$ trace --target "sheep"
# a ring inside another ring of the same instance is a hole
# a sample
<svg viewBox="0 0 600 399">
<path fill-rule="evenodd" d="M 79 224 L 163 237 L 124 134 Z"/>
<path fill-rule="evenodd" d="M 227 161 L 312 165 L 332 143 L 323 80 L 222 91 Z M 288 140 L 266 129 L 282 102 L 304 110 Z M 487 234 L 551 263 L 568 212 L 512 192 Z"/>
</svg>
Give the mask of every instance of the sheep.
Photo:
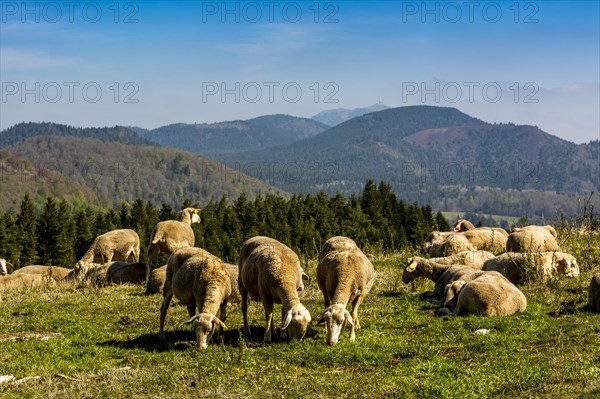
<svg viewBox="0 0 600 399">
<path fill-rule="evenodd" d="M 4 276 L 0 278 L 0 291 L 18 288 L 39 286 L 43 284 L 45 280 L 43 275 L 39 274 L 9 274 Z"/>
<path fill-rule="evenodd" d="M 591 280 L 590 285 L 588 289 L 589 301 L 589 307 L 593 312 L 600 313 L 600 274 L 594 274 Z"/>
<path fill-rule="evenodd" d="M 456 232 L 463 232 L 472 230 L 485 229 L 490 229 L 497 232 L 502 235 L 506 237 L 508 237 L 509 234 L 503 228 L 493 227 L 482 227 L 478 228 L 474 226 L 471 222 L 465 219 L 459 219 L 456 224 L 454 228 L 455 233 Z"/>
<path fill-rule="evenodd" d="M 147 288 L 146 293 L 151 294 L 162 293 L 166 277 L 166 273 L 167 265 L 163 265 L 161 267 L 153 269 L 150 275 L 149 279 L 147 283 Z"/>
<path fill-rule="evenodd" d="M 186 324 L 192 324 L 195 331 L 198 348 L 205 350 L 216 326 L 220 326 L 220 333 L 225 328 L 226 312 L 228 299 L 231 294 L 231 282 L 224 264 L 220 259 L 205 251 L 201 250 L 185 258 L 192 253 L 189 251 L 185 254 L 174 252 L 167 262 L 166 278 L 163 291 L 163 301 L 160 311 L 160 323 L 159 334 L 164 340 L 164 323 L 167 311 L 171 300 L 174 294 L 187 307 L 190 317 Z M 220 310 L 220 320 L 216 315 Z M 199 314 L 194 314 L 197 307 Z"/>
<path fill-rule="evenodd" d="M 225 266 L 230 278 L 231 284 L 231 294 L 228 301 L 229 304 L 241 305 L 241 298 L 239 289 L 238 284 L 238 279 L 239 269 L 238 265 L 236 265 L 225 263 Z"/>
<path fill-rule="evenodd" d="M 508 316 L 525 310 L 527 306 L 527 300 L 524 294 L 515 286 L 499 273 L 493 272 L 489 272 L 467 282 L 463 280 L 457 280 L 447 285 L 445 290 L 444 307 L 438 309 L 438 314 L 456 316 L 454 315 L 474 314 L 484 316 Z"/>
<path fill-rule="evenodd" d="M 63 281 L 72 270 L 67 268 L 56 266 L 28 265 L 14 271 L 13 274 L 18 274 L 41 275 L 50 278 L 56 281 Z"/>
<path fill-rule="evenodd" d="M 324 297 L 325 309 L 317 324 L 325 322 L 326 328 L 326 338 L 329 345 L 335 345 L 339 339 L 344 324 L 347 320 L 351 327 L 350 341 L 355 341 L 355 330 L 361 329 L 358 318 L 358 308 L 372 287 L 376 275 L 373 265 L 360 249 L 356 245 L 354 241 L 345 237 L 334 237 L 327 240 L 319 256 L 319 262 L 317 268 L 317 280 Z M 346 308 L 351 298 L 353 307 L 351 315 Z"/>
<path fill-rule="evenodd" d="M 493 253 L 485 251 L 461 251 L 450 256 L 430 258 L 431 261 L 440 264 L 450 265 L 455 264 L 468 266 L 477 269 L 482 269 L 485 262 L 486 261 L 495 257 Z"/>
<path fill-rule="evenodd" d="M 107 262 L 103 264 L 92 263 L 87 268 L 75 267 L 65 276 L 64 280 L 70 281 L 74 280 L 80 284 L 86 281 L 98 286 L 102 286 L 112 284 L 143 284 L 145 280 L 146 264 L 141 262 L 132 263 L 117 261 L 113 262 Z"/>
<path fill-rule="evenodd" d="M 440 257 L 449 256 L 464 251 L 471 251 L 476 250 L 476 247 L 463 235 L 459 233 L 449 232 L 431 232 L 427 238 L 423 246 L 426 252 L 432 257 Z"/>
<path fill-rule="evenodd" d="M 8 270 L 7 266 L 9 265 L 13 266 L 11 263 L 2 258 L 0 258 L 0 276 L 4 276 L 4 275 L 8 274 Z"/>
<path fill-rule="evenodd" d="M 556 240 L 557 236 L 556 231 L 553 227 L 548 225 L 546 226 L 528 226 L 521 228 L 514 228 L 507 240 L 506 247 L 506 252 L 536 252 L 559 251 L 560 249 Z"/>
<path fill-rule="evenodd" d="M 525 253 L 507 252 L 495 258 L 486 261 L 482 270 L 501 272 L 511 283 L 516 284 L 522 283 L 529 280 L 537 274 L 544 280 L 557 273 L 566 277 L 578 277 L 580 273 L 576 258 L 571 254 L 560 252 Z"/>
<path fill-rule="evenodd" d="M 139 262 L 140 250 L 140 242 L 138 234 L 134 230 L 128 229 L 120 229 L 107 232 L 98 236 L 94 241 L 88 250 L 77 263 L 77 266 L 84 269 L 94 262 L 98 260 L 102 262 L 121 261 L 133 260 L 135 262 Z"/>
<path fill-rule="evenodd" d="M 407 266 L 404 271 L 402 279 L 404 283 L 409 283 L 415 279 L 421 277 L 431 279 L 435 284 L 434 290 L 423 295 L 424 298 L 433 303 L 438 303 L 443 296 L 446 285 L 452 282 L 460 279 L 468 281 L 486 272 L 462 265 L 448 265 L 436 263 L 431 259 L 426 259 L 418 257 L 413 257 L 408 259 Z"/>
<path fill-rule="evenodd" d="M 199 215 L 200 210 L 195 208 L 186 208 L 181 211 L 182 221 L 168 220 L 157 223 L 152 232 L 149 245 L 147 251 L 147 260 L 146 281 L 148 281 L 152 270 L 152 259 L 157 252 L 169 255 L 179 248 L 192 247 L 195 245 L 195 237 L 194 232 L 191 226 L 194 223 L 200 223 L 201 219 Z"/>
<path fill-rule="evenodd" d="M 242 246 L 238 262 L 239 269 L 238 284 L 242 302 L 242 310 L 245 334 L 251 336 L 247 318 L 248 302 L 248 294 L 261 299 L 265 312 L 266 324 L 264 338 L 265 343 L 270 343 L 274 327 L 272 321 L 273 303 L 282 303 L 282 337 L 288 336 L 293 339 L 301 340 L 305 335 L 311 320 L 310 312 L 301 304 L 297 293 L 304 289 L 302 278 L 303 273 L 298 256 L 289 248 L 276 240 L 266 237 L 259 236 L 248 239 Z"/>
</svg>

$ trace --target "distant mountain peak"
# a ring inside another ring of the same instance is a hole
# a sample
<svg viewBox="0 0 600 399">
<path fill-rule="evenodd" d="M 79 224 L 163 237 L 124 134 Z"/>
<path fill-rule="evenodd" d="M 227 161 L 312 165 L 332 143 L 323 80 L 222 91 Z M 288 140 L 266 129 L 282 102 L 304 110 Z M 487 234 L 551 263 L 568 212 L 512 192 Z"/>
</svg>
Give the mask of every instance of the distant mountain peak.
<svg viewBox="0 0 600 399">
<path fill-rule="evenodd" d="M 381 102 L 379 102 L 368 107 L 364 107 L 352 109 L 339 108 L 330 110 L 323 111 L 313 116 L 311 119 L 318 121 L 332 127 L 344 122 L 350 119 L 374 112 L 385 110 L 391 108 Z"/>
</svg>

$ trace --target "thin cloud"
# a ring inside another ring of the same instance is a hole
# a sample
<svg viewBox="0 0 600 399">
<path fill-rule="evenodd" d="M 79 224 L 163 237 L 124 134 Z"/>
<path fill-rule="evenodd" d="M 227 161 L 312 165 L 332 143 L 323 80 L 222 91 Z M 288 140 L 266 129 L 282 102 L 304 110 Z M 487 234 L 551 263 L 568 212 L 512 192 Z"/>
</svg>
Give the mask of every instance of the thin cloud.
<svg viewBox="0 0 600 399">
<path fill-rule="evenodd" d="M 79 64 L 79 60 L 75 58 L 49 55 L 39 52 L 27 51 L 11 48 L 0 48 L 0 69 L 4 72 L 18 72 L 48 69 L 75 65 Z"/>
</svg>

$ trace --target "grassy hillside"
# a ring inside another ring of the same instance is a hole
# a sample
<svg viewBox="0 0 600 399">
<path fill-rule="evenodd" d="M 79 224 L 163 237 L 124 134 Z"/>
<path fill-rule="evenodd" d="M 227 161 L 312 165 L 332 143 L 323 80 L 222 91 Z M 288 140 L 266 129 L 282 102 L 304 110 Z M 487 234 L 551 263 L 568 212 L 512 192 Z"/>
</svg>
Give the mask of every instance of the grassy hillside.
<svg viewBox="0 0 600 399">
<path fill-rule="evenodd" d="M 376 112 L 352 119 L 311 138 L 270 150 L 222 156 L 230 164 L 250 162 L 269 163 L 278 166 L 280 172 L 268 182 L 289 192 L 314 192 L 322 189 L 330 193 L 350 193 L 362 190 L 362 183 L 367 179 L 384 180 L 389 182 L 398 195 L 406 200 L 430 204 L 436 209 L 534 217 L 557 217 L 561 211 L 567 214 L 576 214 L 577 198 L 598 190 L 600 183 L 600 142 L 578 145 L 548 134 L 533 126 L 516 126 L 512 124 L 488 124 L 452 108 L 424 106 L 408 106 Z M 301 178 L 291 179 L 284 172 L 292 166 L 302 171 Z"/>
<path fill-rule="evenodd" d="M 39 168 L 27 159 L 18 156 L 7 150 L 0 150 L 0 211 L 17 210 L 23 197 L 27 192 L 37 206 L 41 207 L 47 196 L 59 197 L 75 205 L 80 204 L 93 205 L 101 205 L 100 201 L 92 189 L 52 170 L 44 168 Z"/>
<path fill-rule="evenodd" d="M 376 284 L 360 309 L 361 326 L 355 343 L 348 342 L 348 331 L 344 330 L 339 345 L 327 347 L 321 326 L 314 326 L 304 342 L 261 344 L 264 316 L 260 303 L 251 303 L 249 317 L 253 337 L 245 343 L 241 336 L 242 317 L 239 307 L 229 307 L 224 343 L 213 343 L 204 351 L 199 351 L 190 343 L 195 337 L 189 326 L 181 324 L 187 319 L 186 307 L 176 304 L 171 306 L 167 315 L 166 342 L 161 342 L 157 335 L 161 295 L 143 296 L 141 287 L 75 288 L 69 285 L 3 293 L 4 302 L 0 309 L 0 339 L 29 332 L 59 332 L 63 337 L 44 341 L 36 340 L 0 341 L 2 374 L 13 374 L 16 378 L 39 377 L 19 384 L 10 383 L 0 384 L 0 395 L 4 398 L 58 398 L 127 397 L 156 398 L 163 397 L 254 398 L 262 397 L 367 398 L 597 398 L 600 394 L 600 315 L 588 312 L 586 292 L 592 270 L 600 271 L 600 235 L 578 234 L 575 230 L 562 233 L 564 249 L 578 256 L 583 272 L 581 278 L 521 286 L 528 299 L 528 309 L 522 314 L 502 318 L 466 317 L 435 317 L 433 306 L 419 299 L 419 293 L 432 288 L 430 281 L 406 285 L 400 282 L 405 260 L 413 253 L 406 252 L 387 258 L 376 258 L 374 264 L 378 274 Z M 302 300 L 316 321 L 323 309 L 323 299 L 314 280 L 307 288 Z M 316 260 L 302 262 L 309 275 L 315 276 Z M 488 335 L 474 335 L 475 331 L 484 328 L 489 330 Z M 279 323 L 279 308 L 276 304 L 274 320 Z"/>
<path fill-rule="evenodd" d="M 145 137 L 159 144 L 166 146 L 180 148 L 218 159 L 222 155 L 250 151 L 262 150 L 276 146 L 289 144 L 315 135 L 327 129 L 327 126 L 317 121 L 285 115 L 269 115 L 252 119 L 214 123 L 188 124 L 181 123 L 164 126 L 144 133 Z"/>
<path fill-rule="evenodd" d="M 48 136 L 40 136 L 23 140 L 9 147 L 10 151 L 28 160 L 39 167 L 56 171 L 93 191 L 102 203 L 117 205 L 124 201 L 131 202 L 137 198 L 143 198 L 154 203 L 182 204 L 185 198 L 194 202 L 205 203 L 212 198 L 217 199 L 226 194 L 231 198 L 237 198 L 242 192 L 251 198 L 260 193 L 264 194 L 276 191 L 263 182 L 246 176 L 239 170 L 232 170 L 217 162 L 195 154 L 175 149 L 138 145 L 127 145 L 115 142 L 103 142 L 99 140 L 70 137 Z"/>
</svg>

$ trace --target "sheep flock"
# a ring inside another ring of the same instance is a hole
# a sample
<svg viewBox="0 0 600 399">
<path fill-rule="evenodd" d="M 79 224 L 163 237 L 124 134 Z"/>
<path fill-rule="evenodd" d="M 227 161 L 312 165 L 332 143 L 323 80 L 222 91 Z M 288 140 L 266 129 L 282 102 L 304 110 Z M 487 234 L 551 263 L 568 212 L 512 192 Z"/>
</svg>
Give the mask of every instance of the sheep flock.
<svg viewBox="0 0 600 399">
<path fill-rule="evenodd" d="M 314 325 L 323 324 L 325 343 L 334 346 L 340 341 L 345 326 L 349 332 L 348 342 L 356 341 L 361 324 L 357 313 L 362 302 L 369 301 L 369 294 L 376 281 L 377 274 L 369 258 L 351 238 L 340 236 L 330 237 L 324 244 L 319 254 L 315 278 L 324 300 L 322 313 L 313 317 L 301 302 L 306 284 L 311 284 L 312 279 L 303 269 L 301 260 L 291 248 L 273 238 L 258 236 L 247 239 L 240 250 L 237 265 L 230 265 L 203 249 L 194 246 L 193 223 L 200 223 L 200 209 L 186 208 L 182 212 L 180 221 L 167 221 L 158 223 L 150 236 L 147 263 L 139 263 L 139 238 L 133 230 L 115 230 L 98 236 L 84 256 L 71 268 L 57 266 L 29 265 L 8 273 L 14 266 L 0 258 L 0 293 L 10 290 L 57 283 L 106 285 L 113 284 L 137 284 L 144 287 L 146 295 L 162 293 L 163 301 L 157 312 L 157 330 L 161 339 L 165 339 L 164 329 L 167 312 L 173 296 L 186 306 L 189 314 L 187 322 L 195 330 L 197 348 L 206 349 L 211 340 L 222 338 L 226 320 L 228 304 L 242 309 L 244 336 L 251 337 L 248 309 L 252 301 L 261 303 L 265 317 L 263 342 L 268 343 L 275 338 L 302 341 Z M 580 272 L 575 256 L 560 251 L 556 229 L 551 226 L 528 226 L 514 229 L 510 234 L 499 228 L 476 227 L 462 218 L 451 232 L 432 231 L 423 242 L 423 253 L 408 258 L 402 272 L 402 283 L 412 285 L 414 280 L 422 278 L 434 282 L 434 291 L 421 293 L 421 298 L 437 307 L 435 315 L 452 316 L 471 314 L 483 316 L 508 316 L 527 310 L 527 299 L 518 286 L 533 281 L 546 281 L 559 278 L 579 278 Z M 589 311 L 600 312 L 600 274 L 595 274 L 589 285 Z M 158 267 L 152 263 L 153 257 L 160 252 L 169 256 L 166 265 Z M 281 306 L 281 321 L 276 322 L 273 316 L 275 305 Z M 373 321 L 362 317 L 363 325 Z"/>
</svg>

